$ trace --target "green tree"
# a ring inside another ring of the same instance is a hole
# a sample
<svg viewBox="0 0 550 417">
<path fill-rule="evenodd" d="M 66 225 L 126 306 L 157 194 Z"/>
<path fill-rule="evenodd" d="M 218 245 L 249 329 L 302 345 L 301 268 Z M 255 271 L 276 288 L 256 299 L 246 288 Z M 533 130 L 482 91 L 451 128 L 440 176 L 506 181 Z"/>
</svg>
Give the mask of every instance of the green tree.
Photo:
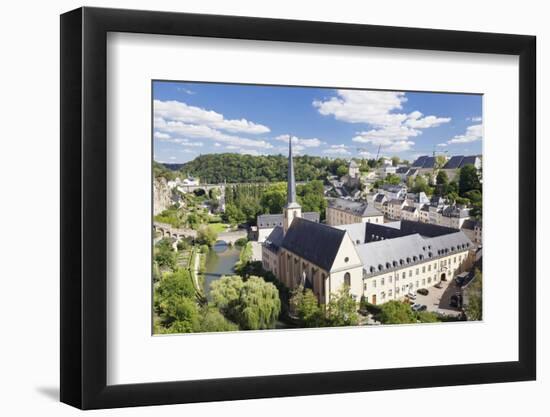
<svg viewBox="0 0 550 417">
<path fill-rule="evenodd" d="M 261 205 L 263 210 L 268 213 L 274 214 L 281 213 L 286 203 L 287 198 L 286 193 L 287 184 L 283 182 L 279 183 L 271 184 L 263 193 L 261 197 Z"/>
<path fill-rule="evenodd" d="M 389 184 L 396 185 L 400 184 L 401 180 L 399 176 L 394 174 L 389 173 L 386 177 L 385 180 L 385 182 Z"/>
<path fill-rule="evenodd" d="M 391 158 L 393 166 L 398 166 L 398 165 L 400 162 L 400 158 L 396 156 L 392 156 Z"/>
<path fill-rule="evenodd" d="M 438 316 L 436 313 L 432 312 L 424 311 L 420 311 L 422 312 L 417 312 L 416 315 L 417 320 L 421 322 L 422 323 L 431 323 L 438 322 L 440 321 Z"/>
<path fill-rule="evenodd" d="M 214 245 L 217 239 L 217 234 L 214 228 L 213 227 L 208 225 L 209 226 L 203 226 L 199 229 L 196 240 L 198 244 L 204 245 L 208 245 L 210 247 Z"/>
<path fill-rule="evenodd" d="M 473 204 L 481 204 L 482 202 L 482 194 L 480 190 L 474 189 L 476 190 L 471 190 L 465 193 L 464 192 L 464 197 L 468 199 Z"/>
<path fill-rule="evenodd" d="M 322 181 L 318 180 L 314 180 L 302 185 L 297 186 L 297 192 L 298 200 L 302 207 L 302 211 L 314 211 L 320 213 L 322 221 L 325 215 L 325 210 L 327 206 L 327 201 L 324 196 L 324 187 Z"/>
<path fill-rule="evenodd" d="M 304 287 L 300 284 L 292 293 L 290 304 L 292 310 L 299 319 L 302 327 L 319 327 L 323 325 L 323 318 L 322 311 L 319 305 L 316 297 L 313 292 L 309 289 L 304 290 Z"/>
<path fill-rule="evenodd" d="M 237 207 L 233 204 L 226 204 L 226 208 L 223 217 L 226 222 L 233 224 L 239 224 L 245 221 L 245 217 L 243 212 Z"/>
<path fill-rule="evenodd" d="M 164 238 L 157 242 L 154 248 L 154 260 L 160 268 L 165 268 L 176 269 L 176 253 L 173 251 L 171 241 L 172 240 Z"/>
<path fill-rule="evenodd" d="M 244 283 L 240 276 L 232 276 L 230 277 L 224 277 L 219 280 L 215 281 L 211 284 L 211 294 L 213 302 L 227 318 L 239 324 L 240 328 L 246 330 L 253 330 L 273 328 L 281 310 L 281 304 L 278 290 L 273 284 L 265 282 L 262 278 L 255 276 L 251 276 Z"/>
<path fill-rule="evenodd" d="M 243 284 L 242 278 L 238 276 L 226 276 L 214 281 L 210 285 L 210 296 L 214 305 L 219 308 L 222 313 L 229 318 L 232 314 L 240 294 Z"/>
<path fill-rule="evenodd" d="M 446 172 L 442 170 L 440 170 L 437 175 L 436 180 L 436 184 L 442 186 L 447 186 L 448 182 L 448 176 Z"/>
<path fill-rule="evenodd" d="M 467 193 L 473 190 L 481 190 L 481 186 L 478 175 L 476 167 L 472 164 L 467 164 L 460 169 L 459 184 L 458 183 L 460 196 L 463 196 Z"/>
<path fill-rule="evenodd" d="M 336 175 L 340 177 L 341 177 L 348 174 L 348 167 L 345 165 L 340 165 L 336 170 Z"/>
<path fill-rule="evenodd" d="M 482 301 L 482 289 L 483 285 L 482 280 L 482 274 L 480 270 L 476 268 L 474 279 L 466 289 L 467 303 L 465 310 L 466 316 L 468 320 L 475 321 L 482 320 L 482 314 L 483 310 Z"/>
<path fill-rule="evenodd" d="M 417 175 L 414 180 L 414 185 L 412 188 L 412 192 L 417 193 L 421 192 L 425 192 L 428 195 L 430 195 L 432 191 L 427 182 L 425 177 L 421 175 Z"/>
<path fill-rule="evenodd" d="M 159 306 L 166 299 L 172 296 L 194 298 L 196 291 L 189 271 L 185 269 L 179 269 L 175 272 L 166 274 L 159 282 L 155 289 L 155 304 Z"/>
<path fill-rule="evenodd" d="M 327 321 L 330 326 L 344 326 L 357 325 L 359 317 L 357 311 L 357 304 L 350 292 L 349 286 L 342 286 L 340 290 L 335 294 L 331 294 L 331 298 L 326 310 L 326 315 Z"/>
<path fill-rule="evenodd" d="M 416 323 L 416 317 L 414 313 L 408 304 L 396 300 L 392 300 L 380 305 L 380 312 L 378 316 L 379 321 L 383 324 L 399 324 Z"/>
<path fill-rule="evenodd" d="M 207 307 L 202 312 L 202 316 L 200 322 L 200 332 L 215 332 L 234 331 L 238 330 L 238 325 L 228 320 L 215 308 L 211 307 Z"/>
<path fill-rule="evenodd" d="M 436 169 L 440 169 L 445 165 L 447 161 L 446 157 L 442 155 L 438 155 L 437 157 L 436 155 L 436 160 L 435 165 Z"/>
</svg>

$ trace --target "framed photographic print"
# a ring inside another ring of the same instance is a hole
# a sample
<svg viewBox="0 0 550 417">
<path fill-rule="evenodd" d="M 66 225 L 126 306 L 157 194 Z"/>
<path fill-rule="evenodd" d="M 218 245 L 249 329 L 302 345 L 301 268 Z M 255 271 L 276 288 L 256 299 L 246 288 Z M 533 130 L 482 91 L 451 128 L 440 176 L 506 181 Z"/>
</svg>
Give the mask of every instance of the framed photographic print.
<svg viewBox="0 0 550 417">
<path fill-rule="evenodd" d="M 531 380 L 536 376 L 535 241 L 535 38 L 529 36 L 128 10 L 83 8 L 61 15 L 61 222 L 61 401 L 85 409 Z"/>
</svg>

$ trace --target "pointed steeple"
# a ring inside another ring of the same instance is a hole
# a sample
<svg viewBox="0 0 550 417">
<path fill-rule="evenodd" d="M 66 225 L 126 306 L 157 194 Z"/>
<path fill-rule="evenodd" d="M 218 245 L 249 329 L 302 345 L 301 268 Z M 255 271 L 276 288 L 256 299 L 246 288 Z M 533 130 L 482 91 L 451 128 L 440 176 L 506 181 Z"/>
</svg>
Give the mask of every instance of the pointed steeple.
<svg viewBox="0 0 550 417">
<path fill-rule="evenodd" d="M 287 186 L 287 203 L 284 208 L 283 213 L 284 213 L 283 230 L 285 235 L 295 217 L 301 217 L 301 206 L 298 204 L 296 196 L 296 188 L 294 170 L 293 164 L 292 145 L 292 138 L 289 134 L 289 150 L 288 163 Z"/>
<path fill-rule="evenodd" d="M 288 162 L 287 185 L 287 206 L 291 206 L 292 204 L 296 204 L 296 188 L 294 170 L 293 164 L 292 143 L 292 136 L 289 135 L 289 151 Z"/>
</svg>

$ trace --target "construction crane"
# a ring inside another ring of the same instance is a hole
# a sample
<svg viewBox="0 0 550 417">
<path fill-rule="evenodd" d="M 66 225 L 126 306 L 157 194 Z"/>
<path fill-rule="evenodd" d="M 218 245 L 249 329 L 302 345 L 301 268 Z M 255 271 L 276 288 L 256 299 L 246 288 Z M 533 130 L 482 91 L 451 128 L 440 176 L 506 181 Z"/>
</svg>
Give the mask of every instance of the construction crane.
<svg viewBox="0 0 550 417">
<path fill-rule="evenodd" d="M 376 156 L 375 160 L 377 161 L 379 157 L 381 148 L 381 145 L 379 145 Z M 364 148 L 358 147 L 357 149 L 356 147 L 357 151 L 364 151 L 368 152 L 370 151 L 366 148 Z"/>
<path fill-rule="evenodd" d="M 425 150 L 415 150 L 416 152 L 423 153 L 432 153 L 432 155 L 434 158 L 439 154 L 447 154 L 448 152 L 448 150 L 436 150 L 436 149 L 435 145 L 431 151 Z"/>
</svg>

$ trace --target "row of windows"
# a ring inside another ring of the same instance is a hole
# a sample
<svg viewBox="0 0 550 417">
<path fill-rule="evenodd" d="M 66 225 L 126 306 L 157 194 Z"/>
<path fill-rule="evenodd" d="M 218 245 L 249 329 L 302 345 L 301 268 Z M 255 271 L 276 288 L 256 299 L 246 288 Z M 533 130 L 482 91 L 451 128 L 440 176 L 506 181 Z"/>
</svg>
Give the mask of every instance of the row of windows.
<svg viewBox="0 0 550 417">
<path fill-rule="evenodd" d="M 436 273 L 432 278 L 431 276 L 426 279 L 418 280 L 414 284 L 412 283 L 406 285 L 402 285 L 401 289 L 404 293 L 408 287 L 409 289 L 416 288 L 420 288 L 420 285 L 425 286 L 439 281 Z M 363 291 L 367 291 L 368 286 L 366 280 L 363 285 Z M 396 286 L 395 291 L 397 295 L 400 291 L 400 288 Z M 373 280 L 372 285 L 373 288 L 376 288 L 376 280 Z M 391 297 L 392 290 L 390 288 L 388 292 Z M 381 285 L 384 285 L 384 279 L 381 279 Z M 385 294 L 383 291 L 381 294 Z M 391 280 L 388 281 L 391 283 Z"/>
</svg>

